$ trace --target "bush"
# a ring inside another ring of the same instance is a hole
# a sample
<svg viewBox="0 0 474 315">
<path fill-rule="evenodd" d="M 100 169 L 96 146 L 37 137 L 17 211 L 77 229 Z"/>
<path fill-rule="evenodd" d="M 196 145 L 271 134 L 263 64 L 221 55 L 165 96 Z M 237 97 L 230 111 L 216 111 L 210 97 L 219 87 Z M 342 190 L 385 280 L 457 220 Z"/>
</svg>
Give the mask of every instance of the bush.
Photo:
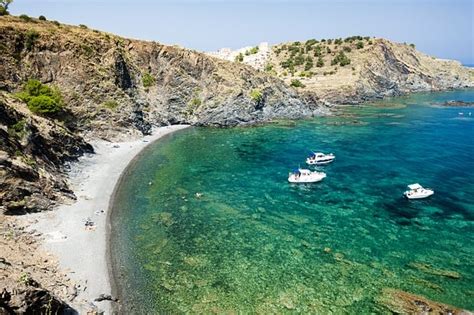
<svg viewBox="0 0 474 315">
<path fill-rule="evenodd" d="M 257 46 L 255 47 L 254 47 L 250 49 L 249 54 L 254 54 L 258 53 L 259 49 L 259 47 Z"/>
<path fill-rule="evenodd" d="M 30 79 L 24 86 L 22 92 L 17 95 L 21 100 L 27 103 L 28 107 L 32 112 L 42 114 L 49 115 L 58 113 L 62 110 L 63 102 L 61 94 L 59 90 L 55 89 L 43 84 L 38 80 Z"/>
<path fill-rule="evenodd" d="M 244 55 L 241 53 L 239 53 L 235 58 L 235 62 L 243 62 L 244 58 Z"/>
<path fill-rule="evenodd" d="M 88 27 L 87 26 L 83 24 L 79 24 L 79 27 L 83 29 L 88 29 Z"/>
<path fill-rule="evenodd" d="M 52 23 L 59 27 L 61 25 L 58 21 L 54 20 L 53 22 L 52 20 Z"/>
<path fill-rule="evenodd" d="M 364 43 L 361 41 L 360 41 L 356 43 L 356 48 L 358 49 L 362 49 L 364 47 Z"/>
<path fill-rule="evenodd" d="M 0 16 L 10 15 L 9 14 L 9 12 L 2 6 L 0 6 Z"/>
<path fill-rule="evenodd" d="M 26 50 L 31 50 L 35 43 L 39 37 L 40 36 L 39 33 L 33 30 L 30 30 L 26 32 L 25 37 L 25 47 L 28 49 Z"/>
<path fill-rule="evenodd" d="M 339 52 L 333 60 L 332 59 L 331 65 L 335 65 L 339 64 L 340 66 L 344 66 L 350 64 L 351 60 L 341 51 L 342 52 Z"/>
<path fill-rule="evenodd" d="M 338 38 L 340 39 L 337 39 L 333 42 L 337 45 L 343 44 L 342 43 L 342 39 Z"/>
<path fill-rule="evenodd" d="M 271 63 L 267 63 L 264 68 L 264 71 L 269 72 L 273 70 L 273 65 Z"/>
<path fill-rule="evenodd" d="M 290 85 L 293 87 L 300 88 L 300 87 L 302 88 L 306 86 L 303 83 L 297 79 L 294 79 L 292 80 Z"/>
<path fill-rule="evenodd" d="M 323 57 L 319 57 L 316 65 L 318 67 L 322 67 L 324 66 L 324 62 L 322 58 Z"/>
<path fill-rule="evenodd" d="M 30 22 L 32 21 L 31 17 L 27 16 L 29 15 L 23 14 L 19 16 L 19 18 L 26 22 Z"/>
<path fill-rule="evenodd" d="M 39 96 L 35 96 L 31 98 L 27 105 L 30 110 L 35 113 L 43 114 L 47 115 L 51 114 L 55 114 L 59 112 L 62 108 L 61 107 L 52 97 L 45 95 L 41 95 Z"/>
<path fill-rule="evenodd" d="M 408 45 L 412 48 L 415 48 L 415 44 L 412 43 Z"/>
<path fill-rule="evenodd" d="M 259 103 L 263 100 L 263 96 L 262 92 L 258 89 L 253 89 L 250 93 L 250 97 L 255 103 Z"/>
<path fill-rule="evenodd" d="M 107 108 L 111 110 L 115 110 L 119 105 L 115 100 L 108 100 L 102 104 L 102 106 Z"/>
<path fill-rule="evenodd" d="M 142 79 L 143 86 L 146 88 L 148 88 L 155 84 L 155 79 L 151 74 L 147 72 L 148 73 L 144 73 Z"/>
<path fill-rule="evenodd" d="M 313 66 L 313 62 L 312 58 L 308 57 L 307 57 L 304 70 L 306 71 L 310 70 Z"/>
<path fill-rule="evenodd" d="M 46 21 L 47 20 L 45 16 L 41 15 L 39 16 L 39 20 L 44 21 Z"/>
<path fill-rule="evenodd" d="M 351 52 L 352 49 L 348 46 L 344 46 L 343 49 L 343 51 L 347 52 Z"/>
</svg>

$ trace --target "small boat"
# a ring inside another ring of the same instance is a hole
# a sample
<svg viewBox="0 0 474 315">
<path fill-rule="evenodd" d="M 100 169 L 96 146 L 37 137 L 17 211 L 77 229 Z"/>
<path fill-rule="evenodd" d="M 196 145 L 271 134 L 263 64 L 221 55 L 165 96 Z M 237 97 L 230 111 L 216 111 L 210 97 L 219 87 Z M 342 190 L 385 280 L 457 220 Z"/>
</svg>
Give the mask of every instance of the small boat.
<svg viewBox="0 0 474 315">
<path fill-rule="evenodd" d="M 291 183 L 311 183 L 318 182 L 322 180 L 327 176 L 324 172 L 311 171 L 307 169 L 298 169 L 293 172 L 289 174 L 288 181 Z"/>
<path fill-rule="evenodd" d="M 310 165 L 321 165 L 330 163 L 335 160 L 335 155 L 331 153 L 330 154 L 326 154 L 319 152 L 312 152 L 312 155 L 306 159 L 306 163 Z"/>
<path fill-rule="evenodd" d="M 421 199 L 426 198 L 434 194 L 434 190 L 427 188 L 423 188 L 420 184 L 416 183 L 414 184 L 408 185 L 409 190 L 404 192 L 404 196 L 409 199 Z"/>
</svg>

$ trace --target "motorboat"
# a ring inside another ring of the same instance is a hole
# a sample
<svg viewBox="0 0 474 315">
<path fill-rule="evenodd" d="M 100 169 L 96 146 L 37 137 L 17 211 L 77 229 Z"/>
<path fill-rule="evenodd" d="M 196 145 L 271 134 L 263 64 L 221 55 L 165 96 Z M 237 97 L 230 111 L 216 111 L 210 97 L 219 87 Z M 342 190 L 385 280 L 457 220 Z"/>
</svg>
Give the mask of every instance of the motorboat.
<svg viewBox="0 0 474 315">
<path fill-rule="evenodd" d="M 311 171 L 307 169 L 298 169 L 293 172 L 289 173 L 288 181 L 291 183 L 311 183 L 318 182 L 322 180 L 327 176 L 324 172 Z"/>
<path fill-rule="evenodd" d="M 312 152 L 312 155 L 306 159 L 306 163 L 309 165 L 321 165 L 330 163 L 334 161 L 335 157 L 335 155 L 331 153 L 330 154 L 326 154 L 319 152 Z"/>
<path fill-rule="evenodd" d="M 426 198 L 434 194 L 434 190 L 427 188 L 423 188 L 420 184 L 416 183 L 414 184 L 408 185 L 409 190 L 404 192 L 404 196 L 409 199 L 421 199 Z"/>
</svg>

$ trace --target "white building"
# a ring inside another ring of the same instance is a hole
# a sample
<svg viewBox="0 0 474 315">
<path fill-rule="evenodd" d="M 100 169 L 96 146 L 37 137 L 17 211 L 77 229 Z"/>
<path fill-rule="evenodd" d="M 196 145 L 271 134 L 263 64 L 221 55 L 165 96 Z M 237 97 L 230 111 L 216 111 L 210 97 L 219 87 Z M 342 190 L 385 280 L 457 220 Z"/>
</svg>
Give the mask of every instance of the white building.
<svg viewBox="0 0 474 315">
<path fill-rule="evenodd" d="M 243 63 L 251 66 L 259 70 L 263 70 L 268 59 L 270 55 L 270 47 L 267 42 L 263 42 L 258 45 L 258 52 L 254 54 L 249 54 L 250 50 L 255 46 L 249 46 L 241 48 L 236 50 L 232 50 L 229 48 L 222 48 L 217 51 L 213 52 L 207 52 L 208 55 L 222 59 L 234 62 L 239 54 L 242 54 L 244 58 Z"/>
</svg>

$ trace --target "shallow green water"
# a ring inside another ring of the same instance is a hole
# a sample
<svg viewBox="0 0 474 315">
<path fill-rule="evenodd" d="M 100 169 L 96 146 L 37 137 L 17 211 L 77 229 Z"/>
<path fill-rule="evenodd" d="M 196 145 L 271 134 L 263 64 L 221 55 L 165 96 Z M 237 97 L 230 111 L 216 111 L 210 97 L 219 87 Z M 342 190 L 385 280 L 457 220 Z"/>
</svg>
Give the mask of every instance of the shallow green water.
<svg viewBox="0 0 474 315">
<path fill-rule="evenodd" d="M 112 257 L 119 275 L 120 286 L 128 313 L 172 312 L 177 313 L 244 312 L 365 313 L 383 311 L 375 301 L 382 288 L 396 288 L 460 307 L 474 310 L 474 108 L 442 108 L 429 105 L 451 99 L 474 101 L 473 90 L 444 93 L 423 94 L 389 100 L 365 106 L 343 108 L 339 116 L 298 122 L 287 122 L 252 128 L 218 129 L 194 128 L 178 132 L 150 146 L 130 169 L 118 190 L 112 223 Z M 336 153 L 336 162 L 321 168 L 328 177 L 321 183 L 300 186 L 287 183 L 288 171 L 302 165 L 309 149 Z M 436 192 L 429 200 L 407 201 L 401 197 L 406 185 L 416 181 Z M 459 273 L 459 280 L 438 274 L 444 270 Z"/>
</svg>

